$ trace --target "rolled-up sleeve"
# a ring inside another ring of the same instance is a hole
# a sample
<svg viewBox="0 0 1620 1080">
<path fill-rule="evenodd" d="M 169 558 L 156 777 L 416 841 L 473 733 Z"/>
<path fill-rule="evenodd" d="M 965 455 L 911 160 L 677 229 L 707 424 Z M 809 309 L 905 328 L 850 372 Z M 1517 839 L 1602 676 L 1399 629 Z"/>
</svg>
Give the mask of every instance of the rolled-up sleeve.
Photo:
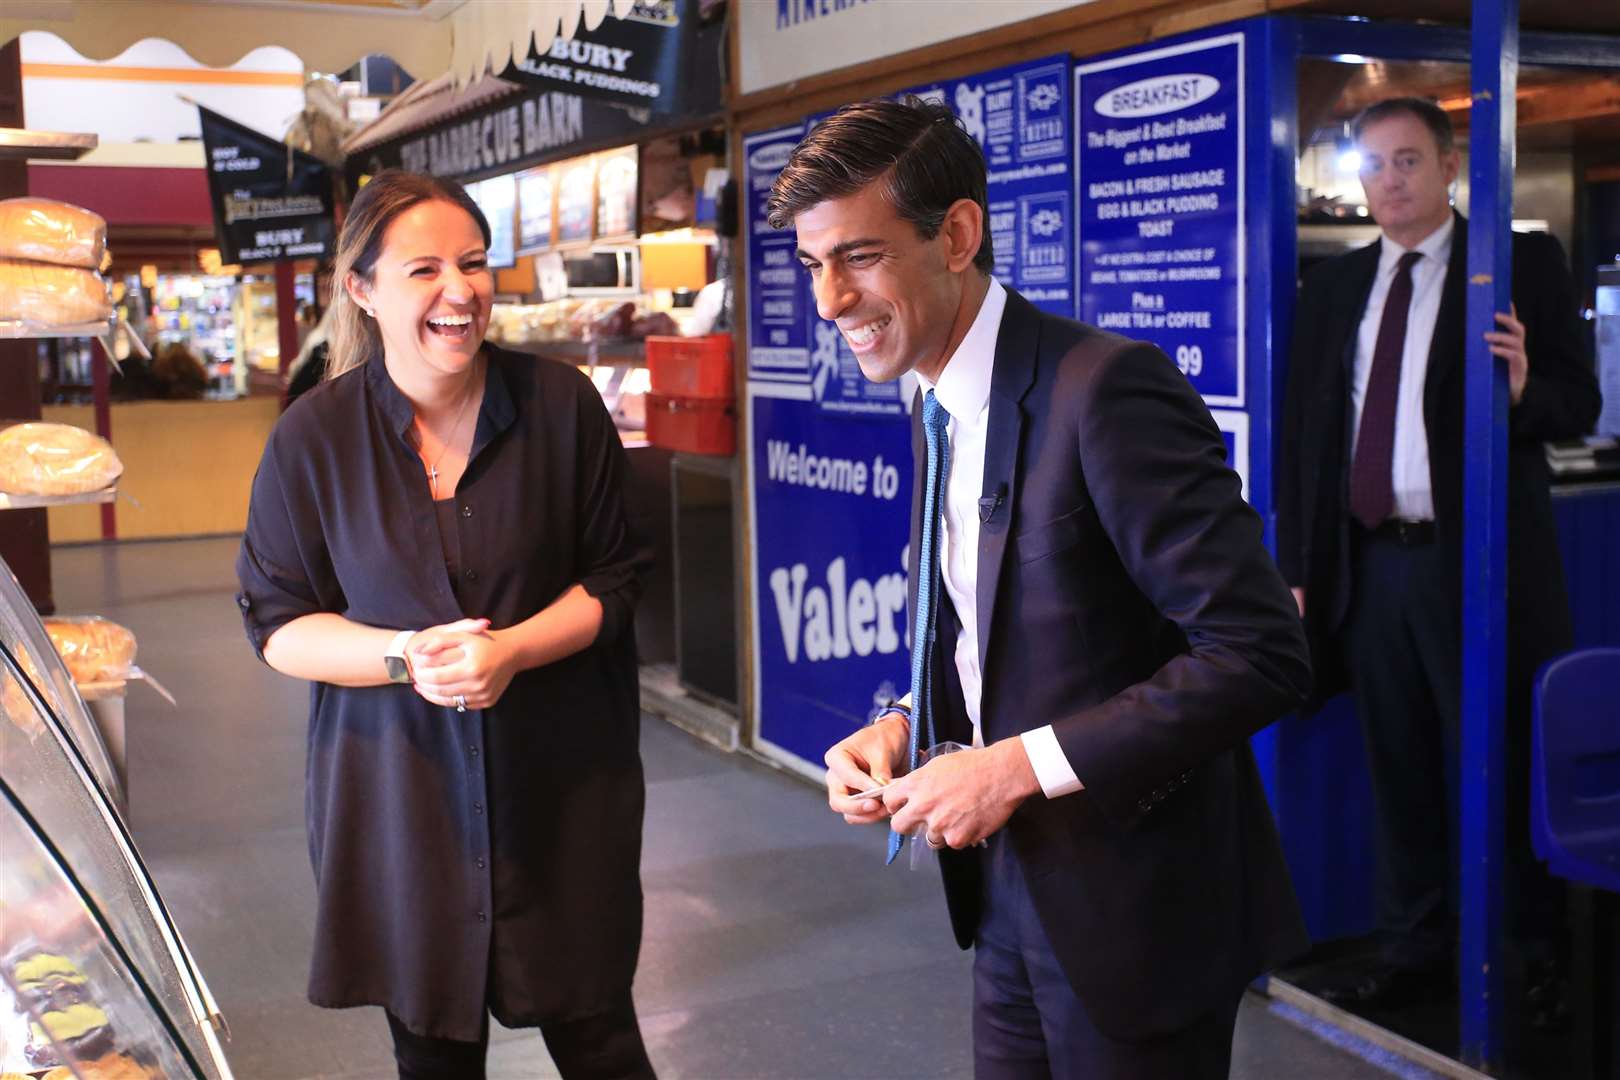
<svg viewBox="0 0 1620 1080">
<path fill-rule="evenodd" d="M 603 605 L 603 620 L 596 639 L 603 642 L 615 640 L 631 624 L 642 587 L 642 577 L 651 563 L 651 552 L 638 544 L 628 530 L 623 505 L 625 458 L 621 440 L 599 396 L 587 381 L 584 386 L 591 391 L 579 393 L 579 521 L 580 585 Z"/>
<path fill-rule="evenodd" d="M 247 525 L 235 565 L 240 589 L 236 597 L 249 641 L 262 661 L 265 643 L 277 629 L 298 617 L 326 610 L 321 601 L 320 575 L 330 578 L 324 543 L 318 528 L 299 528 L 298 518 L 289 507 L 271 439 L 254 479 Z"/>
</svg>

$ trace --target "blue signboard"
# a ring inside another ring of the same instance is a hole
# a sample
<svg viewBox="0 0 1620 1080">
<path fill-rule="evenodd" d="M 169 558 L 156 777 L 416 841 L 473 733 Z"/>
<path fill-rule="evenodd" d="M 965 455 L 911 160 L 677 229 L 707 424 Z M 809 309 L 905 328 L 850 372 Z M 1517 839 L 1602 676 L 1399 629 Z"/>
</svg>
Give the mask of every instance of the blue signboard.
<svg viewBox="0 0 1620 1080">
<path fill-rule="evenodd" d="M 1070 60 L 1061 55 L 905 91 L 950 106 L 984 151 L 987 166 L 989 223 L 995 254 L 995 277 L 1043 310 L 1069 318 L 1075 317 L 1072 203 L 1069 88 Z"/>
<path fill-rule="evenodd" d="M 1075 73 L 1076 172 L 1081 320 L 1161 346 L 1211 405 L 1242 407 L 1245 401 L 1244 342 L 1244 176 L 1243 35 L 1232 34 L 1076 66 Z"/>
<path fill-rule="evenodd" d="M 906 613 L 908 540 L 912 479 L 909 425 L 902 420 L 884 422 L 829 416 L 810 401 L 777 396 L 781 388 L 767 383 L 750 385 L 754 613 L 755 702 L 760 748 L 798 767 L 816 769 L 826 749 L 864 724 L 878 708 L 908 691 L 910 645 Z"/>
<path fill-rule="evenodd" d="M 750 379 L 782 379 L 802 383 L 808 378 L 807 316 L 802 279 L 805 275 L 795 255 L 796 242 L 794 230 L 773 230 L 766 219 L 766 205 L 772 185 L 805 132 L 803 124 L 747 137 L 744 141 L 745 227 L 747 257 L 748 327 L 747 360 Z"/>
</svg>

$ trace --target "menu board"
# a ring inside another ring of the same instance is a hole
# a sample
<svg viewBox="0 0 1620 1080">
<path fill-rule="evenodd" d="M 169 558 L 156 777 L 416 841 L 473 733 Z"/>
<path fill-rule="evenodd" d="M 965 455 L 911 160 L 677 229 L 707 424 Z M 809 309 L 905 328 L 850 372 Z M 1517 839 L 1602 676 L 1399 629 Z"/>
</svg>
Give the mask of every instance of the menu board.
<svg viewBox="0 0 1620 1080">
<path fill-rule="evenodd" d="M 1069 58 L 1061 55 L 915 88 L 907 93 L 948 105 L 979 144 L 986 159 L 989 221 L 995 255 L 994 276 L 1042 310 L 1068 318 L 1075 317 L 1071 166 Z"/>
<path fill-rule="evenodd" d="M 596 235 L 600 238 L 615 238 L 635 235 L 636 229 L 638 151 L 634 146 L 597 155 L 597 202 Z"/>
<path fill-rule="evenodd" d="M 515 264 L 516 187 L 514 175 L 507 174 L 464 186 L 478 204 L 490 226 L 491 237 L 488 249 L 489 266 L 494 269 L 509 268 Z"/>
<path fill-rule="evenodd" d="M 796 233 L 792 228 L 773 229 L 766 219 L 766 205 L 773 184 L 805 131 L 803 124 L 745 137 L 744 143 L 745 226 L 749 301 L 747 359 L 750 380 L 804 383 L 809 373 L 807 290 L 802 280 L 808 277 L 796 258 Z"/>
<path fill-rule="evenodd" d="M 518 247 L 525 251 L 543 251 L 552 245 L 554 198 L 554 170 L 549 165 L 517 174 L 519 227 L 518 232 Z"/>
<path fill-rule="evenodd" d="M 1138 52 L 1076 67 L 1081 305 L 1082 320 L 1158 345 L 1173 359 L 1210 406 L 1244 405 L 1243 35 L 1229 34 L 1197 42 Z"/>
<path fill-rule="evenodd" d="M 557 205 L 557 243 L 564 244 L 588 241 L 592 238 L 592 222 L 595 205 L 595 161 L 590 157 L 563 164 L 558 184 Z"/>
</svg>

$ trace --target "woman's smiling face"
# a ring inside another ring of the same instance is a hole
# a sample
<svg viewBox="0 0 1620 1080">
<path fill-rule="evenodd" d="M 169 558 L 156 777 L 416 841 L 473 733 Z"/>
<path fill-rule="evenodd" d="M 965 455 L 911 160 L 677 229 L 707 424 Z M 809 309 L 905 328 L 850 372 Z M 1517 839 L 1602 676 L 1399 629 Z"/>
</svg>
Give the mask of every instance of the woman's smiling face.
<svg viewBox="0 0 1620 1080">
<path fill-rule="evenodd" d="M 479 225 L 463 208 L 444 200 L 427 200 L 401 213 L 388 227 L 369 283 L 351 279 L 350 290 L 357 302 L 374 313 L 388 360 L 444 375 L 465 372 L 481 348 L 488 324 L 495 287 Z"/>
</svg>

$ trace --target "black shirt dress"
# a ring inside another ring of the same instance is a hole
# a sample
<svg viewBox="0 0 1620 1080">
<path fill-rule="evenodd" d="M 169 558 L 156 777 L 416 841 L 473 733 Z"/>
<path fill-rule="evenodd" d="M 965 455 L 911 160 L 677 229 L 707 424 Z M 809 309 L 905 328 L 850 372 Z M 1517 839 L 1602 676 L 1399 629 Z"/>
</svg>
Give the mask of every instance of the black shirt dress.
<svg viewBox="0 0 1620 1080">
<path fill-rule="evenodd" d="M 384 1005 L 418 1035 L 477 1040 L 485 1006 L 509 1028 L 600 1013 L 624 1004 L 634 975 L 643 923 L 639 863 L 645 789 L 638 747 L 639 694 L 632 619 L 645 557 L 627 535 L 621 499 L 624 456 L 618 436 L 595 387 L 573 367 L 485 346 L 489 371 L 467 468 L 454 495 L 455 543 L 441 546 L 439 517 L 410 435 L 414 413 L 378 358 L 316 388 L 292 405 L 273 430 L 253 485 L 248 525 L 238 557 L 239 603 L 254 650 L 291 619 L 322 611 L 381 628 L 419 629 L 468 617 L 488 617 L 496 630 L 524 621 L 578 582 L 603 604 L 603 624 L 594 644 L 569 658 L 518 674 L 494 708 L 461 712 L 429 704 L 408 685 L 352 688 L 312 683 L 305 808 L 319 903 L 308 997 L 320 1006 Z M 458 555 L 458 580 L 451 582 L 444 552 Z"/>
</svg>

